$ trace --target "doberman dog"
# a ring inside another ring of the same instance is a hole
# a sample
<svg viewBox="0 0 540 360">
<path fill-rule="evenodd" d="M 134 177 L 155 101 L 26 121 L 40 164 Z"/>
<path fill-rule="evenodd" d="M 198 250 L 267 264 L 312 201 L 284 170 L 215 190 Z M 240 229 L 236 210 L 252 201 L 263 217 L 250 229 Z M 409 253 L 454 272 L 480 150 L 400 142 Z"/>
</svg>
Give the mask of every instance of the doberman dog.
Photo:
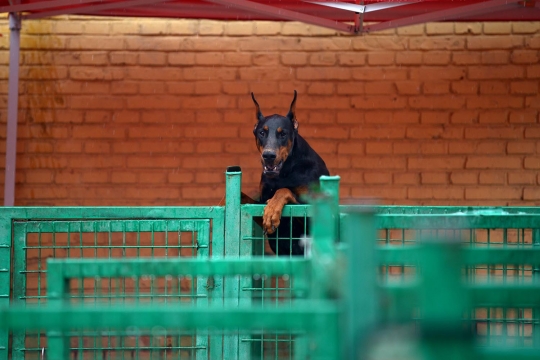
<svg viewBox="0 0 540 360">
<path fill-rule="evenodd" d="M 260 198 L 259 203 L 266 204 L 262 220 L 263 231 L 268 235 L 269 244 L 274 253 L 278 255 L 304 255 L 304 249 L 298 239 L 305 234 L 304 229 L 309 229 L 309 224 L 304 224 L 304 220 L 296 218 L 291 225 L 291 218 L 280 219 L 284 205 L 291 203 L 296 204 L 302 202 L 300 197 L 308 192 L 310 185 L 317 184 L 321 175 L 329 175 L 329 172 L 323 160 L 298 132 L 298 123 L 295 110 L 297 95 L 296 89 L 289 111 L 286 116 L 275 114 L 268 116 L 263 115 L 253 93 L 251 93 L 256 110 L 256 122 L 253 131 L 257 148 L 261 155 L 262 172 L 260 184 Z M 278 234 L 280 239 L 276 239 Z"/>
</svg>

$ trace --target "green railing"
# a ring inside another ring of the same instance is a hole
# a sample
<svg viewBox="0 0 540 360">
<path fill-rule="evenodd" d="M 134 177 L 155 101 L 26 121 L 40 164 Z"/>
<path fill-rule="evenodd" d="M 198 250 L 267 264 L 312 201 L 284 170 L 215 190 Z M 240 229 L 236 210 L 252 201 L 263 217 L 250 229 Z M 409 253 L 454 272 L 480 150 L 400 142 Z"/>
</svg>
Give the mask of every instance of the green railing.
<svg viewBox="0 0 540 360">
<path fill-rule="evenodd" d="M 226 207 L 58 208 L 1 208 L 0 269 L 0 301 L 4 310 L 11 298 L 14 305 L 21 302 L 39 307 L 3 311 L 0 338 L 0 359 L 39 359 L 44 348 L 48 348 L 48 358 L 127 358 L 255 358 L 340 358 L 336 350 L 354 351 L 376 324 L 401 323 L 421 330 L 432 313 L 435 319 L 444 312 L 457 321 L 458 308 L 466 313 L 467 335 L 476 341 L 463 348 L 480 357 L 508 354 L 508 347 L 493 354 L 494 345 L 511 345 L 520 349 L 521 353 L 511 352 L 514 357 L 537 356 L 540 334 L 538 311 L 540 303 L 538 286 L 540 230 L 540 208 L 337 206 L 339 177 L 322 178 L 321 188 L 330 198 L 317 208 L 307 205 L 286 206 L 282 217 L 297 217 L 304 221 L 314 215 L 312 256 L 308 260 L 269 257 L 264 247 L 264 238 L 254 219 L 262 215 L 264 205 L 240 205 L 241 172 L 227 172 Z M 449 237 L 461 243 L 451 264 L 442 266 L 445 254 L 455 245 L 427 250 L 423 239 Z M 449 343 L 461 344 L 463 332 L 450 327 Z M 438 280 L 455 277 L 464 270 L 468 282 L 464 285 Z M 10 353 L 8 349 L 7 326 L 13 329 Z M 457 292 L 466 298 L 465 302 L 454 301 Z M 432 292 L 416 285 L 413 281 L 422 281 Z M 342 315 L 340 331 L 334 319 Z M 70 307 L 59 307 L 66 297 Z M 377 239 L 378 247 L 374 251 L 372 239 Z M 133 331 L 129 326 L 139 326 L 142 330 Z M 422 277 L 440 273 L 440 277 Z"/>
</svg>

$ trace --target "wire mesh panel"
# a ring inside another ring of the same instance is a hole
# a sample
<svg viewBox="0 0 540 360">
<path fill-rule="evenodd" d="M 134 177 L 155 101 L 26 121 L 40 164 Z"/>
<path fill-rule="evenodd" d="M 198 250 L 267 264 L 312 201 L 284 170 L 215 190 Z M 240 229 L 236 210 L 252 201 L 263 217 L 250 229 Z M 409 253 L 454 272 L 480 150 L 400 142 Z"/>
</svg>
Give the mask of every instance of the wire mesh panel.
<svg viewBox="0 0 540 360">
<path fill-rule="evenodd" d="M 136 284 L 142 281 L 169 282 L 176 283 L 186 279 L 197 279 L 196 301 L 192 298 L 185 299 L 181 298 L 170 301 L 157 300 L 169 307 L 181 305 L 204 310 L 210 305 L 227 305 L 227 300 L 220 297 L 214 298 L 203 289 L 208 280 L 216 276 L 225 279 L 243 274 L 259 273 L 263 276 L 277 276 L 285 273 L 301 277 L 306 281 L 309 269 L 307 261 L 286 262 L 281 259 L 275 261 L 255 260 L 219 260 L 213 262 L 181 259 L 167 260 L 148 259 L 144 261 L 135 260 L 131 261 L 110 259 L 101 261 L 84 261 L 72 260 L 51 262 L 48 277 L 51 296 L 50 303 L 64 306 L 84 302 L 80 300 L 79 294 L 84 292 L 82 282 L 113 283 L 121 287 L 130 280 L 134 280 Z M 82 332 L 72 332 L 61 335 L 70 339 L 72 346 L 74 341 L 79 343 L 78 349 L 83 348 L 85 340 L 96 344 L 96 337 L 107 344 L 102 347 L 94 346 L 94 352 L 106 351 L 107 355 L 116 354 L 136 356 L 142 359 L 149 355 L 145 351 L 149 349 L 167 358 L 198 359 L 206 358 L 209 354 L 204 352 L 209 341 L 230 337 L 238 338 L 247 341 L 261 333 L 256 325 L 252 332 L 236 331 L 220 332 L 219 327 L 215 324 L 211 330 L 203 328 L 196 338 L 190 338 L 180 331 L 182 327 L 169 329 L 156 333 L 154 328 L 149 332 L 138 330 L 137 340 L 157 345 L 151 347 L 142 344 L 133 347 L 134 336 L 116 329 L 101 329 L 90 333 L 87 328 Z M 142 301 L 140 296 L 128 299 L 122 297 L 120 302 L 128 306 L 157 301 Z M 215 346 L 210 353 L 210 358 L 230 358 Z M 101 298 L 94 300 L 94 305 L 113 304 L 117 303 Z M 141 287 L 134 286 L 135 292 L 144 295 Z M 50 353 L 59 357 L 58 345 Z M 277 332 L 273 330 L 272 334 L 276 333 L 280 337 L 285 333 L 289 338 L 291 333 Z M 265 305 L 255 304 L 255 308 L 264 311 Z M 282 358 L 278 348 L 274 356 Z M 217 319 L 227 326 L 227 319 Z M 107 332 L 108 337 L 104 339 L 103 331 Z M 235 358 L 245 358 L 236 353 Z M 130 344 L 125 343 L 127 338 L 131 339 Z M 199 279 L 207 279 L 205 283 Z M 250 319 L 245 319 L 248 324 Z"/>
<path fill-rule="evenodd" d="M 269 245 L 268 241 L 275 241 L 278 253 L 281 246 L 287 249 L 292 249 L 294 243 L 303 243 L 308 232 L 311 209 L 308 205 L 287 206 L 283 209 L 281 221 L 287 223 L 289 230 L 280 232 L 279 228 L 273 236 L 264 235 L 260 225 L 265 205 L 243 205 L 241 213 L 241 240 L 244 245 L 244 251 L 239 255 L 248 257 L 255 256 L 265 258 L 271 258 L 276 257 Z M 302 279 L 296 279 L 288 274 L 277 277 L 268 277 L 258 274 L 249 278 L 244 279 L 244 285 L 241 290 L 243 296 L 249 298 L 255 304 L 259 304 L 263 306 L 284 303 L 290 303 L 295 299 L 300 299 L 306 296 L 307 286 L 302 283 Z M 240 338 L 241 344 L 250 348 L 250 352 L 253 359 L 292 359 L 303 354 L 307 353 L 305 340 L 299 334 L 283 333 L 277 333 L 263 330 L 259 333 L 251 336 Z M 280 252 L 279 258 L 299 258 L 289 253 Z M 306 290 L 293 292 L 293 288 Z M 300 228 L 293 230 L 293 226 Z"/>
<path fill-rule="evenodd" d="M 209 257 L 210 220 L 69 220 L 44 221 L 14 221 L 13 226 L 13 301 L 23 301 L 28 304 L 41 304 L 47 301 L 47 270 L 46 259 L 51 258 L 89 258 L 96 259 L 148 257 L 152 258 Z M 200 296 L 197 292 L 197 282 L 190 278 L 180 279 L 116 279 L 85 279 L 80 281 L 72 280 L 70 293 L 73 301 L 89 303 L 104 302 L 112 303 L 136 301 L 143 302 L 155 302 L 194 301 Z M 126 345 L 126 334 L 116 333 L 111 329 L 97 333 L 80 334 L 72 339 L 72 353 L 75 358 L 107 358 L 116 349 L 122 349 L 122 355 L 136 356 L 137 348 L 142 351 L 152 349 L 152 353 L 162 353 L 166 350 L 185 351 L 192 352 L 201 347 L 196 345 L 195 334 L 180 337 L 175 335 L 174 343 L 168 335 L 157 338 L 148 334 L 142 334 L 133 341 L 133 336 L 128 336 L 130 345 Z M 14 333 L 12 343 L 13 359 L 25 359 L 40 358 L 42 350 L 46 345 L 46 335 L 40 332 L 27 333 Z"/>
<path fill-rule="evenodd" d="M 406 248 L 417 245 L 425 239 L 453 239 L 461 242 L 464 248 L 479 249 L 517 249 L 532 250 L 540 244 L 540 215 L 523 211 L 507 212 L 501 209 L 471 209 L 445 208 L 443 215 L 440 208 L 430 214 L 398 214 L 405 209 L 395 208 L 390 212 L 387 208 L 379 217 L 378 245 Z M 534 339 L 540 337 L 538 310 L 531 307 L 504 307 L 478 306 L 465 316 L 469 321 L 470 327 L 480 346 L 497 345 L 510 345 L 526 348 L 535 345 Z M 530 284 L 537 280 L 539 265 L 527 261 L 517 262 L 509 258 L 500 263 L 476 263 L 463 267 L 463 273 L 470 284 L 496 283 L 505 284 Z M 387 263 L 380 267 L 382 282 L 390 283 L 413 279 L 417 271 L 416 264 L 410 262 L 397 264 Z"/>
</svg>

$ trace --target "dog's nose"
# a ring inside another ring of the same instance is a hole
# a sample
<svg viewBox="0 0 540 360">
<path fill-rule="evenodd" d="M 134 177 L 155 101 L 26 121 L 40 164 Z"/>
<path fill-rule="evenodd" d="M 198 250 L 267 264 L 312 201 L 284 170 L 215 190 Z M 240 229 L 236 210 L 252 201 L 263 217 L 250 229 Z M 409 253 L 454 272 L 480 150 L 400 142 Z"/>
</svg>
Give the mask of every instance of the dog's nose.
<svg viewBox="0 0 540 360">
<path fill-rule="evenodd" d="M 265 161 L 272 161 L 276 159 L 276 153 L 267 151 L 266 151 L 262 153 L 262 156 Z"/>
</svg>

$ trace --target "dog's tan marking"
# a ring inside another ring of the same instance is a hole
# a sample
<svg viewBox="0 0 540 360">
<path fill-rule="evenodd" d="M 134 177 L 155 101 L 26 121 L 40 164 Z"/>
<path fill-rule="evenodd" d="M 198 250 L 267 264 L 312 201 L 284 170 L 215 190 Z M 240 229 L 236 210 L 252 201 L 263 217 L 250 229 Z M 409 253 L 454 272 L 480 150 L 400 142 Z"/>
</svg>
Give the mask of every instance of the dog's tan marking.
<svg viewBox="0 0 540 360">
<path fill-rule="evenodd" d="M 267 125 L 264 125 L 263 128 L 265 131 L 268 131 L 269 129 Z"/>
<path fill-rule="evenodd" d="M 277 130 L 278 133 L 280 133 L 284 130 L 280 127 L 278 127 Z"/>
<path fill-rule="evenodd" d="M 282 188 L 277 190 L 273 197 L 267 201 L 267 204 L 264 209 L 263 220 L 263 229 L 267 234 L 271 234 L 275 232 L 279 225 L 282 212 L 283 208 L 286 204 L 292 203 L 297 204 L 297 201 L 292 191 L 286 188 Z"/>
</svg>

